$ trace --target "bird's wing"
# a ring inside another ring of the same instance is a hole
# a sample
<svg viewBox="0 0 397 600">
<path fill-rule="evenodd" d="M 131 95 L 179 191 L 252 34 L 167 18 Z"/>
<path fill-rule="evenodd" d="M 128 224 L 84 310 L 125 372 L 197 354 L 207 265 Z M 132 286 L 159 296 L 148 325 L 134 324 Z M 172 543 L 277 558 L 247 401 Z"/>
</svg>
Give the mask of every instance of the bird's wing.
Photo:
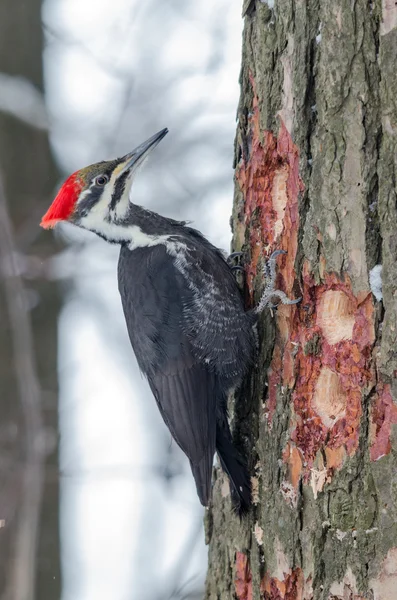
<svg viewBox="0 0 397 600">
<path fill-rule="evenodd" d="M 212 468 L 216 439 L 216 392 L 214 384 L 214 378 L 205 368 L 197 363 L 187 367 L 177 363 L 168 363 L 168 373 L 163 372 L 148 377 L 149 383 L 158 404 L 161 413 L 174 439 L 189 458 L 196 483 L 198 494 L 202 503 L 207 506 L 210 497 Z"/>
<path fill-rule="evenodd" d="M 215 403 L 216 391 L 214 383 L 214 377 L 202 366 L 196 363 L 186 366 L 183 354 L 178 362 L 167 362 L 167 372 L 162 371 L 148 377 L 149 384 L 156 399 L 164 419 L 174 438 L 193 463 L 199 463 L 204 455 L 208 446 L 212 444 L 211 437 L 215 437 Z"/>
<path fill-rule="evenodd" d="M 195 356 L 201 361 L 206 361 L 222 380 L 226 389 L 230 389 L 240 382 L 252 362 L 255 350 L 255 335 L 252 328 L 254 321 L 251 315 L 245 311 L 242 296 L 238 288 L 234 275 L 220 252 L 200 235 L 195 244 L 191 243 L 188 249 L 187 260 L 180 262 L 179 268 L 193 291 L 191 302 L 184 305 L 183 313 L 185 330 L 191 342 Z M 185 265 L 195 267 L 189 270 Z"/>
<path fill-rule="evenodd" d="M 183 278 L 175 268 L 172 260 L 161 245 L 154 248 L 129 251 L 121 250 L 119 266 L 119 286 L 128 332 L 140 368 L 147 377 L 163 418 L 175 440 L 190 460 L 199 495 L 203 504 L 208 504 L 216 434 L 216 378 L 205 363 L 199 361 L 192 351 L 191 342 L 183 329 L 183 309 L 191 303 L 190 292 Z"/>
</svg>

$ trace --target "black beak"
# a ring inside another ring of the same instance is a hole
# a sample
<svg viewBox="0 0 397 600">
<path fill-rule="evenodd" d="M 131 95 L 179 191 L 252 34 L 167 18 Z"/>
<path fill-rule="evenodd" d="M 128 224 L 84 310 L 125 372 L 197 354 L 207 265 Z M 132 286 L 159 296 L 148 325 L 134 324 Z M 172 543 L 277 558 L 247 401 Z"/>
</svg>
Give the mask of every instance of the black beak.
<svg viewBox="0 0 397 600">
<path fill-rule="evenodd" d="M 155 148 L 168 132 L 168 128 L 164 128 L 164 129 L 158 132 L 136 148 L 130 153 L 124 156 L 120 164 L 124 166 L 123 167 L 120 174 L 126 171 L 135 172 L 139 166 L 141 166 L 144 161 Z"/>
</svg>

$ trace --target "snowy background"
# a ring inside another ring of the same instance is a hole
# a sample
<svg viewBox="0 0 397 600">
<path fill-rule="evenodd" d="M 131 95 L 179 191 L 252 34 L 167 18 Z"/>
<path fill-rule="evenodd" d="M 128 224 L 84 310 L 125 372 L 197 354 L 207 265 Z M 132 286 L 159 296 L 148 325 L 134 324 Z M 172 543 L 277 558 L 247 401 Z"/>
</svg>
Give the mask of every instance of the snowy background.
<svg viewBox="0 0 397 600">
<path fill-rule="evenodd" d="M 66 298 L 59 324 L 60 347 L 59 370 L 60 381 L 61 543 L 64 600 L 168 600 L 201 598 L 204 583 L 207 550 L 204 544 L 203 511 L 199 503 L 189 465 L 164 426 L 147 385 L 139 373 L 127 338 L 116 281 L 117 250 L 94 236 L 66 226 L 55 233 L 68 241 L 67 249 L 55 260 L 54 271 Z M 170 0 L 162 2 L 129 0 L 46 0 L 42 13 L 47 46 L 44 54 L 46 97 L 51 123 L 51 142 L 58 162 L 65 175 L 90 163 L 124 154 L 165 126 L 170 129 L 132 189 L 132 201 L 176 219 L 190 220 L 215 244 L 228 250 L 230 241 L 229 219 L 232 202 L 232 154 L 237 103 L 241 44 L 240 4 L 219 0 Z"/>
</svg>

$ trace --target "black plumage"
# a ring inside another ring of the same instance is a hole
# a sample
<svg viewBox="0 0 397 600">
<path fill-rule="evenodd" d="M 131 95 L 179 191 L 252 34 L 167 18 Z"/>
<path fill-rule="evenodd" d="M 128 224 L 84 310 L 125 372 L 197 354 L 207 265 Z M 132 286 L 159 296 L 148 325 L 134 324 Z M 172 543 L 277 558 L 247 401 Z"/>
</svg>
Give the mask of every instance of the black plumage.
<svg viewBox="0 0 397 600">
<path fill-rule="evenodd" d="M 240 383 L 252 362 L 255 346 L 252 315 L 244 310 L 242 298 L 234 277 L 222 253 L 208 242 L 200 233 L 182 224 L 150 213 L 150 224 L 155 226 L 157 233 L 167 237 L 151 246 L 131 248 L 126 242 L 121 248 L 118 270 L 119 288 L 130 339 L 140 368 L 147 378 L 163 418 L 175 440 L 189 458 L 201 504 L 207 506 L 210 500 L 213 457 L 216 449 L 222 465 L 231 480 L 232 499 L 239 512 L 246 511 L 250 503 L 250 486 L 246 466 L 233 445 L 227 418 L 227 393 Z M 146 229 L 141 208 L 133 206 L 128 220 L 139 224 L 141 231 Z"/>
<path fill-rule="evenodd" d="M 240 514 L 248 509 L 251 499 L 249 478 L 246 466 L 233 445 L 227 417 L 227 394 L 240 383 L 252 363 L 255 349 L 254 314 L 245 311 L 240 293 L 233 274 L 221 252 L 207 241 L 200 233 L 183 223 L 168 219 L 130 202 L 130 194 L 134 173 L 167 132 L 164 128 L 123 158 L 91 165 L 73 174 L 67 179 L 41 223 L 44 228 L 53 227 L 57 222 L 66 220 L 95 233 L 109 242 L 121 244 L 118 272 L 119 287 L 129 335 L 140 368 L 147 378 L 161 413 L 172 435 L 189 459 L 201 502 L 207 506 L 210 500 L 212 467 L 215 449 L 218 453 L 223 468 L 230 477 L 232 501 Z M 266 305 L 273 289 L 272 284 L 266 288 L 262 304 Z M 284 301 L 289 301 L 282 292 L 275 292 Z"/>
</svg>

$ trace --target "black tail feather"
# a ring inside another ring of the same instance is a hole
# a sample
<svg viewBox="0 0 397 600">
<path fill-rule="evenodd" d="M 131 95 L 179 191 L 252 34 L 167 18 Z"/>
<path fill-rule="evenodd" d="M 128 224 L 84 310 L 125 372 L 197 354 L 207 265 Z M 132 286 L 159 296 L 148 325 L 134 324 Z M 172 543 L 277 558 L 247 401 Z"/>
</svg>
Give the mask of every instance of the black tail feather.
<svg viewBox="0 0 397 600">
<path fill-rule="evenodd" d="M 223 470 L 229 475 L 232 505 L 240 517 L 249 511 L 252 501 L 251 488 L 250 479 L 246 463 L 239 454 L 233 444 L 229 428 L 221 427 L 218 423 L 216 433 L 216 448 Z"/>
<path fill-rule="evenodd" d="M 211 496 L 211 483 L 213 459 L 213 455 L 209 456 L 204 456 L 202 460 L 197 464 L 195 464 L 190 460 L 191 469 L 195 480 L 197 492 L 201 503 L 204 507 L 208 507 Z"/>
</svg>

